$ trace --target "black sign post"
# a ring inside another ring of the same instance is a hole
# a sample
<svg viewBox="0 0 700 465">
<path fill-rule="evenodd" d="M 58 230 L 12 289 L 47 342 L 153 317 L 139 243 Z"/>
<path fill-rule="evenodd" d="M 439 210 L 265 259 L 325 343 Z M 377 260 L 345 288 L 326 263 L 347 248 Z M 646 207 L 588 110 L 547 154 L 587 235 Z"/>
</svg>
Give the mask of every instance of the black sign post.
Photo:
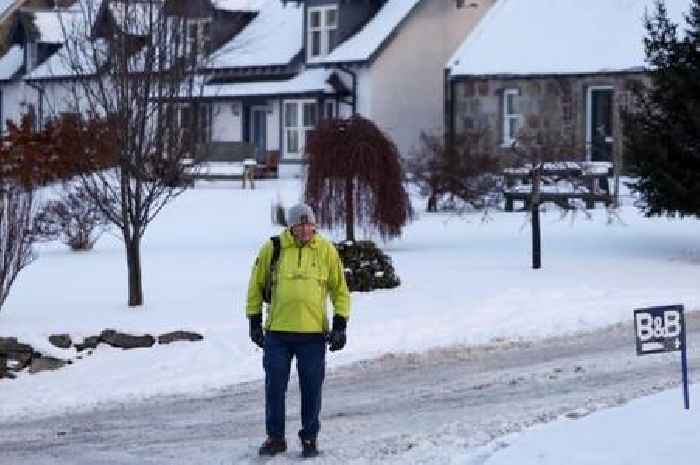
<svg viewBox="0 0 700 465">
<path fill-rule="evenodd" d="M 676 351 L 681 351 L 682 376 L 685 409 L 689 411 L 689 396 L 687 370 L 686 332 L 682 305 L 673 305 L 638 309 L 634 310 L 637 356 Z"/>
</svg>

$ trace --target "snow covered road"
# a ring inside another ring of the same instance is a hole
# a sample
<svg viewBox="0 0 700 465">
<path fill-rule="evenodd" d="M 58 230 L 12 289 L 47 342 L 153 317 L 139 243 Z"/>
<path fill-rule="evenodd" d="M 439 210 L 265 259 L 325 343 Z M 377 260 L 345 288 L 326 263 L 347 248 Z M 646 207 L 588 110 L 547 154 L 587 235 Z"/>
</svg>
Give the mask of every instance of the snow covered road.
<svg viewBox="0 0 700 465">
<path fill-rule="evenodd" d="M 320 448 L 325 452 L 313 464 L 481 464 L 496 450 L 506 446 L 502 439 L 509 433 L 564 416 L 574 419 L 600 409 L 669 388 L 677 389 L 679 410 L 682 406 L 680 383 L 680 358 L 679 353 L 636 357 L 632 325 L 617 325 L 595 332 L 534 342 L 503 342 L 481 347 L 450 347 L 419 354 L 391 355 L 329 371 L 325 388 Z M 260 463 L 254 453 L 264 436 L 263 385 L 260 381 L 236 385 L 203 398 L 168 397 L 146 403 L 121 404 L 87 413 L 5 424 L 0 431 L 0 465 L 62 465 L 153 464 L 164 465 L 195 464 L 199 465 Z M 298 394 L 295 377 L 290 383 L 287 435 L 291 450 L 285 455 L 265 462 L 271 464 L 298 463 L 299 447 L 295 437 L 298 426 Z M 700 313 L 688 314 L 691 381 L 698 381 L 700 365 Z"/>
</svg>

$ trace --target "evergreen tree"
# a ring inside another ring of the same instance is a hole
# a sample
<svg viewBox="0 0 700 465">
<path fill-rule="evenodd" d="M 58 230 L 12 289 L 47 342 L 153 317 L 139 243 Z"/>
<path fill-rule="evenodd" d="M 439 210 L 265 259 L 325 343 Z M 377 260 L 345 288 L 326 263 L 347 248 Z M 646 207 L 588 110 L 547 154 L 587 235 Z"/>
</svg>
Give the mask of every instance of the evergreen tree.
<svg viewBox="0 0 700 465">
<path fill-rule="evenodd" d="M 692 0 L 689 12 L 685 17 L 686 27 L 682 34 L 678 33 L 679 26 L 670 21 L 664 2 L 658 0 L 653 15 L 647 17 L 645 22 L 647 34 L 644 40 L 646 56 L 650 78 L 648 86 L 637 86 L 634 90 L 635 107 L 623 112 L 626 160 L 629 173 L 637 179 L 628 185 L 642 196 L 640 207 L 647 216 L 666 215 L 671 216 L 700 215 L 700 0 Z"/>
</svg>

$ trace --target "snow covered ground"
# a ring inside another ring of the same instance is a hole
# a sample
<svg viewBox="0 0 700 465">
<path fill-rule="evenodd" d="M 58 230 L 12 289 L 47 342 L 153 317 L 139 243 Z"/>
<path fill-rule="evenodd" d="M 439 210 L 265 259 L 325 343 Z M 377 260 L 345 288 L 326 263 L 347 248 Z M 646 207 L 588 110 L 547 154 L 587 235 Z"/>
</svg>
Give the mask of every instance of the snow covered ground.
<svg viewBox="0 0 700 465">
<path fill-rule="evenodd" d="M 46 353 L 73 359 L 77 353 L 49 347 L 48 334 L 67 332 L 76 340 L 112 328 L 129 332 L 154 334 L 184 328 L 204 333 L 204 342 L 174 344 L 141 350 L 123 351 L 100 346 L 94 354 L 56 372 L 20 376 L 17 380 L 0 382 L 1 419 L 17 419 L 92 408 L 103 403 L 141 399 L 161 394 L 195 394 L 262 377 L 261 354 L 248 340 L 244 304 L 249 270 L 261 243 L 278 230 L 270 222 L 270 204 L 279 194 L 287 206 L 300 199 L 301 186 L 298 181 L 260 182 L 256 191 L 242 191 L 239 184 L 202 184 L 173 202 L 147 231 L 142 252 L 146 306 L 137 310 L 126 308 L 126 267 L 121 242 L 110 234 L 103 237 L 91 253 L 72 253 L 60 244 L 42 245 L 37 261 L 21 273 L 0 315 L 0 336 L 16 336 Z M 543 216 L 543 270 L 530 270 L 530 234 L 524 214 L 494 212 L 489 222 L 482 222 L 480 214 L 459 218 L 446 214 L 423 214 L 407 228 L 402 239 L 385 245 L 403 282 L 399 289 L 354 295 L 347 349 L 329 357 L 329 365 L 336 366 L 392 352 L 411 352 L 455 344 L 481 344 L 504 339 L 534 339 L 592 329 L 631 319 L 634 307 L 681 303 L 689 310 L 700 309 L 700 252 L 696 220 L 645 219 L 630 205 L 621 209 L 621 222 L 607 224 L 604 209 L 595 210 L 592 221 L 580 215 L 572 222 L 553 210 Z M 666 443 L 677 436 L 700 442 L 685 432 L 688 414 L 676 407 L 680 393 L 672 392 L 669 398 L 674 404 L 663 418 L 649 407 L 666 402 L 649 399 L 573 422 L 554 424 L 516 441 L 513 447 L 531 447 L 532 462 L 519 455 L 517 463 L 561 463 L 567 447 L 536 449 L 561 429 L 590 427 L 596 433 L 595 419 L 605 414 L 641 428 L 648 420 L 650 429 L 667 420 L 662 433 L 656 429 L 648 440 Z M 509 448 L 493 456 L 490 463 L 514 463 L 498 459 Z M 630 453 L 643 450 L 634 446 L 637 436 L 630 435 Z M 463 453 L 449 463 L 467 463 Z M 575 445 L 584 447 L 577 429 Z M 536 462 L 542 457 L 552 457 L 550 462 Z M 685 453 L 690 444 L 678 445 Z"/>
<path fill-rule="evenodd" d="M 586 465 L 612 464 L 619 465 L 652 465 L 662 463 L 666 464 L 689 465 L 697 463 L 700 452 L 700 431 L 698 427 L 700 415 L 691 402 L 691 411 L 681 410 L 681 395 L 679 390 L 673 390 L 636 400 L 625 406 L 610 409 L 574 421 L 565 420 L 537 427 L 529 431 L 499 440 L 497 445 L 490 445 L 488 449 L 503 448 L 482 464 L 487 465 Z M 691 390 L 691 398 L 698 399 L 699 389 Z M 454 461 L 449 463 L 475 463 Z"/>
</svg>

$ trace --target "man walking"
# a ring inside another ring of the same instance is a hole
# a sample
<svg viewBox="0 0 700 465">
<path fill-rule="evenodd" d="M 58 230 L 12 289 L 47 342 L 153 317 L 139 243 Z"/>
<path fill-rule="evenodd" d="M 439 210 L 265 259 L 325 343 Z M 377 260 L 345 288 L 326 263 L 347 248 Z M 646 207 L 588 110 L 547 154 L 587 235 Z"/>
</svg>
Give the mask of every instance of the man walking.
<svg viewBox="0 0 700 465">
<path fill-rule="evenodd" d="M 285 435 L 285 400 L 292 358 L 296 356 L 301 398 L 301 429 L 298 434 L 301 441 L 303 458 L 318 456 L 317 437 L 320 427 L 319 417 L 321 408 L 322 386 L 325 374 L 326 340 L 331 351 L 341 350 L 347 341 L 345 332 L 350 308 L 350 297 L 341 260 L 333 244 L 316 233 L 314 212 L 308 205 L 300 204 L 289 209 L 287 216 L 288 228 L 279 236 L 279 249 L 276 253 L 273 239 L 264 244 L 256 260 L 249 283 L 246 312 L 249 321 L 251 340 L 263 349 L 263 365 L 265 372 L 266 425 L 267 438 L 258 450 L 261 456 L 271 456 L 287 450 Z M 333 325 L 330 334 L 326 311 L 326 302 L 330 296 L 334 308 Z M 262 304 L 269 290 L 269 294 L 264 331 L 262 323 Z"/>
</svg>

